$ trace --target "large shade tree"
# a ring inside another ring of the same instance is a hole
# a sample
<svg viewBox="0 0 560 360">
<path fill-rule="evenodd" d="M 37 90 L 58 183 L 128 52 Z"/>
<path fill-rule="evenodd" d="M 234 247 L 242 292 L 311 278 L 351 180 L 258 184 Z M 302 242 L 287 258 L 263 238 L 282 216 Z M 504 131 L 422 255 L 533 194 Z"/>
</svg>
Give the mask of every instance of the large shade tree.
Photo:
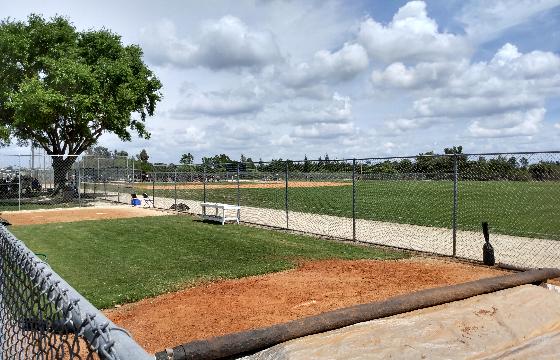
<svg viewBox="0 0 560 360">
<path fill-rule="evenodd" d="M 156 104 L 161 98 L 161 83 L 149 68 L 143 63 L 141 47 L 134 45 L 123 45 L 120 36 L 106 29 L 79 31 L 66 18 L 58 16 L 48 20 L 38 15 L 30 15 L 26 21 L 4 20 L 0 23 L 0 138 L 5 143 L 15 140 L 21 143 L 32 143 L 43 148 L 48 155 L 59 155 L 52 158 L 56 184 L 59 186 L 65 182 L 66 173 L 75 161 L 75 157 L 96 143 L 104 133 L 115 133 L 122 141 L 130 141 L 132 132 L 145 139 L 150 136 L 145 127 L 146 118 L 153 115 Z"/>
</svg>

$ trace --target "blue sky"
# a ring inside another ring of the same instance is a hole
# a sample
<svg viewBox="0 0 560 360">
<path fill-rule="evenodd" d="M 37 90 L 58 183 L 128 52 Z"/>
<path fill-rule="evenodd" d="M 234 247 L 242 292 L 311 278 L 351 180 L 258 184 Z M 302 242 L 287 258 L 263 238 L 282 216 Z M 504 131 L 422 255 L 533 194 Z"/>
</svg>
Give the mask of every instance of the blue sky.
<svg viewBox="0 0 560 360">
<path fill-rule="evenodd" d="M 163 82 L 163 100 L 147 124 L 152 134 L 150 141 L 137 139 L 125 144 L 109 133 L 101 138 L 100 145 L 136 153 L 145 147 L 154 161 L 177 162 L 181 153 L 192 152 L 196 159 L 223 152 L 238 160 L 240 154 L 257 159 L 318 157 L 328 153 L 331 158 L 395 155 L 410 155 L 462 144 L 467 152 L 557 150 L 560 136 L 560 0 L 430 1 L 221 1 L 187 2 L 176 0 L 161 2 L 156 7 L 152 1 L 21 1 L 3 2 L 0 17 L 22 19 L 33 12 L 49 16 L 56 14 L 66 15 L 79 29 L 106 27 L 121 35 L 125 43 L 137 43 L 144 49 L 146 62 Z M 29 151 L 12 147 L 1 153 Z"/>
</svg>

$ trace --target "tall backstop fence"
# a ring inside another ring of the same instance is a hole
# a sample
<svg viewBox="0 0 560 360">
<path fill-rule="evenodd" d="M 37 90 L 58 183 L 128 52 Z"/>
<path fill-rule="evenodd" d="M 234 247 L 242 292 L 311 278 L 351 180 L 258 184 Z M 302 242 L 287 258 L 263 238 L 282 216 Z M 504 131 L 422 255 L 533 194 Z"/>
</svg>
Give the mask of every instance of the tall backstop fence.
<svg viewBox="0 0 560 360">
<path fill-rule="evenodd" d="M 0 225 L 0 359 L 50 359 L 55 360 L 88 359 L 112 360 L 155 359 L 136 344 L 125 330 L 117 327 L 59 276 L 4 227 Z"/>
<path fill-rule="evenodd" d="M 0 155 L 0 210 L 4 211 L 67 206 L 77 206 L 81 203 L 80 193 L 78 189 L 80 180 L 82 179 L 80 165 L 81 159 L 77 156 L 16 155 Z"/>
<path fill-rule="evenodd" d="M 55 166 L 52 158 L 35 160 L 35 164 L 45 164 L 41 169 L 33 168 L 24 156 L 19 159 L 21 172 L 12 171 L 7 200 L 0 195 L 0 208 L 10 209 L 50 206 L 84 206 L 99 200 L 130 204 L 133 197 L 139 198 L 145 206 L 200 214 L 202 201 L 240 205 L 243 222 L 337 238 L 478 260 L 482 260 L 482 222 L 488 222 L 497 262 L 524 267 L 560 267 L 560 151 L 547 152 L 426 155 L 335 160 L 329 159 L 295 161 L 285 160 L 250 162 L 190 164 L 152 164 L 125 157 L 100 158 L 88 155 L 66 163 L 67 167 Z M 26 181 L 20 180 L 14 188 L 14 177 L 27 178 L 27 183 L 39 185 L 24 189 Z"/>
</svg>

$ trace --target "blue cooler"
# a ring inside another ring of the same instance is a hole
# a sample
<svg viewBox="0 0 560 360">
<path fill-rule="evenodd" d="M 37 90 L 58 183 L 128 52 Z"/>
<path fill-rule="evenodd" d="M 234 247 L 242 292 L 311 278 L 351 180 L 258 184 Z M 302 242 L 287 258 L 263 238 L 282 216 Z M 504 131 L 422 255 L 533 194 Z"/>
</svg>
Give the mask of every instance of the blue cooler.
<svg viewBox="0 0 560 360">
<path fill-rule="evenodd" d="M 141 200 L 137 198 L 133 198 L 132 200 L 131 198 L 131 205 L 136 206 L 140 206 L 141 204 Z"/>
</svg>

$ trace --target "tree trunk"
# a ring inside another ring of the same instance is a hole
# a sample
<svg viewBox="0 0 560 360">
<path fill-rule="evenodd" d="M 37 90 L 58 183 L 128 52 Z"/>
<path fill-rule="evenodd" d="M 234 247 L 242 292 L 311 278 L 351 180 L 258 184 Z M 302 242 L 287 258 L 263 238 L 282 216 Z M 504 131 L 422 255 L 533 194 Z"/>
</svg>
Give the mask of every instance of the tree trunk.
<svg viewBox="0 0 560 360">
<path fill-rule="evenodd" d="M 69 156 L 65 158 L 61 156 L 53 156 L 52 159 L 52 164 L 54 175 L 54 194 L 58 194 L 61 190 L 65 190 L 69 182 L 74 182 L 75 179 L 69 178 L 69 174 L 73 164 L 76 160 L 76 157 L 72 156 Z"/>
</svg>

